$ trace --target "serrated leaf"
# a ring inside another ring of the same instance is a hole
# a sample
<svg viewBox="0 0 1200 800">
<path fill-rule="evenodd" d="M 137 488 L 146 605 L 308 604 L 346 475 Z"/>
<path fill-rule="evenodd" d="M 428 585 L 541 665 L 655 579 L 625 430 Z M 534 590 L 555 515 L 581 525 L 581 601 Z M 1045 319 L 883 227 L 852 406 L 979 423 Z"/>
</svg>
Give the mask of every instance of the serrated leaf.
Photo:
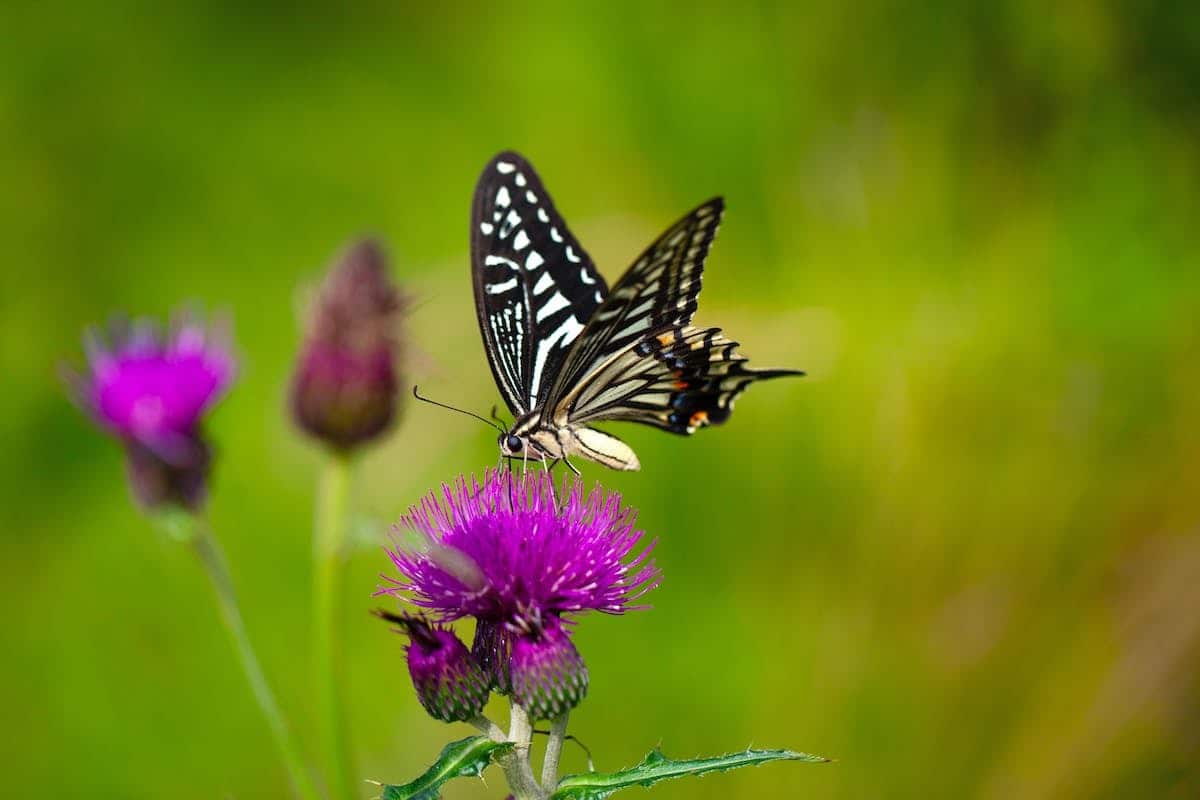
<svg viewBox="0 0 1200 800">
<path fill-rule="evenodd" d="M 656 748 L 636 766 L 611 773 L 584 773 L 566 776 L 560 781 L 550 800 L 604 800 L 620 790 L 636 786 L 649 787 L 661 781 L 688 776 L 698 776 L 713 772 L 722 772 L 741 767 L 760 765 L 771 761 L 788 760 L 814 763 L 830 761 L 819 756 L 787 750 L 748 750 L 711 758 L 683 760 L 673 760 L 666 757 Z"/>
<path fill-rule="evenodd" d="M 384 785 L 380 800 L 436 800 L 439 796 L 440 787 L 450 780 L 460 777 L 478 777 L 494 759 L 512 749 L 512 743 L 495 741 L 483 736 L 474 736 L 447 744 L 433 765 L 423 774 L 412 782 L 402 785 Z"/>
</svg>

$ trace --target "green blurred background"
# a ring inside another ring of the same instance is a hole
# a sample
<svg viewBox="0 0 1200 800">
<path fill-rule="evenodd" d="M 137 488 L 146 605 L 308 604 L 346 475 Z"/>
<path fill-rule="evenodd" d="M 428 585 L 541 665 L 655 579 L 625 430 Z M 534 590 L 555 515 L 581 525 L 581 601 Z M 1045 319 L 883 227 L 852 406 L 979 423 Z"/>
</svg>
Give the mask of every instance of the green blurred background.
<svg viewBox="0 0 1200 800">
<path fill-rule="evenodd" d="M 0 230 L 7 248 L 0 313 L 4 631 L 2 793 L 9 796 L 157 798 L 285 797 L 285 780 L 219 624 L 206 581 L 186 550 L 165 540 L 129 503 L 118 450 L 63 398 L 55 366 L 80 359 L 80 330 L 118 310 L 161 316 L 184 300 L 233 311 L 245 371 L 209 426 L 221 452 L 211 510 L 265 663 L 310 752 L 316 741 L 309 651 L 310 505 L 319 456 L 282 413 L 302 291 L 349 238 L 370 231 L 388 242 L 397 276 L 419 301 L 409 320 L 408 375 L 438 398 L 485 412 L 497 399 L 477 335 L 468 278 L 467 215 L 475 176 L 494 151 L 515 147 L 535 161 L 565 217 L 611 281 L 667 223 L 705 196 L 724 193 L 730 209 L 709 263 L 698 322 L 723 325 L 759 364 L 807 368 L 809 378 L 754 388 L 728 426 L 685 440 L 629 425 L 613 429 L 636 446 L 645 470 L 626 476 L 585 468 L 640 508 L 666 577 L 649 613 L 587 619 L 577 633 L 594 681 L 572 724 L 605 770 L 632 763 L 656 743 L 679 757 L 756 746 L 787 746 L 834 756 L 833 766 L 776 765 L 657 788 L 657 798 L 1200 797 L 1200 21 L 1193 3 L 913 4 L 875 0 L 853 4 L 423 4 L 368 3 L 343 11 L 314 4 L 6 4 L 0 15 Z M 413 699 L 397 639 L 367 613 L 385 558 L 368 536 L 437 482 L 495 462 L 494 436 L 472 421 L 409 403 L 404 426 L 360 461 L 357 502 L 363 539 L 346 576 L 348 694 L 362 776 L 400 782 L 420 771 L 447 739 L 469 733 L 428 720 Z M 500 773 L 448 787 L 447 798 L 501 798 Z"/>
</svg>

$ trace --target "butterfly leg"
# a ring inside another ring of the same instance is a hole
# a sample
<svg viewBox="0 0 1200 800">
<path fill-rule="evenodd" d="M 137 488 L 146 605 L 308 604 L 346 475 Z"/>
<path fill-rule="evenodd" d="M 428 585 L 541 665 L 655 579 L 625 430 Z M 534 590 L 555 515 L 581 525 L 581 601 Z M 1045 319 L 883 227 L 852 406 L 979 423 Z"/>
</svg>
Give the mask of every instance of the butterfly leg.
<svg viewBox="0 0 1200 800">
<path fill-rule="evenodd" d="M 542 454 L 541 463 L 545 472 L 549 477 L 552 473 L 553 467 L 558 463 L 560 459 L 556 458 L 549 460 L 547 455 Z M 560 498 L 559 493 L 554 487 L 552 479 L 551 481 L 551 493 L 554 503 L 556 512 L 562 512 L 562 498 Z"/>
<path fill-rule="evenodd" d="M 561 460 L 576 476 L 581 476 L 580 471 L 571 463 L 567 457 L 569 450 L 568 444 L 565 438 L 566 434 L 563 429 L 559 429 L 556 434 L 560 451 L 562 453 Z"/>
</svg>

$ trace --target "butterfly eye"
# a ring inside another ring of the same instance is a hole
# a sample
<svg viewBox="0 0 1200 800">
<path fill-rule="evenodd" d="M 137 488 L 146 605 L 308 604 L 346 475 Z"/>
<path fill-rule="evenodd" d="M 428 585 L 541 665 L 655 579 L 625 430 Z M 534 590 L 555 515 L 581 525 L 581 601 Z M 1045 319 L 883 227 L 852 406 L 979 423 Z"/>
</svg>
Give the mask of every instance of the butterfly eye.
<svg viewBox="0 0 1200 800">
<path fill-rule="evenodd" d="M 519 452 L 524 448 L 520 437 L 513 435 L 508 435 L 505 441 L 506 448 L 511 452 Z"/>
</svg>

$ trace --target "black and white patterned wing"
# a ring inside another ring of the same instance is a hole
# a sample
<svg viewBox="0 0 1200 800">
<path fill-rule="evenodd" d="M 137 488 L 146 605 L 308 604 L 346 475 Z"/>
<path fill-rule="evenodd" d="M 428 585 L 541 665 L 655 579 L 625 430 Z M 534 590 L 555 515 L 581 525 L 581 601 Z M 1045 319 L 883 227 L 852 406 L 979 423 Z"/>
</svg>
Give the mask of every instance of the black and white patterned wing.
<svg viewBox="0 0 1200 800">
<path fill-rule="evenodd" d="M 675 326 L 663 332 L 643 339 L 609 359 L 575 388 L 568 402 L 561 405 L 559 424 L 581 425 L 602 420 L 627 420 L 651 425 L 678 434 L 690 434 L 701 427 L 723 423 L 728 418 L 738 395 L 756 381 L 804 373 L 790 370 L 757 370 L 749 368 L 745 357 L 736 352 L 737 343 L 723 336 L 718 328 L 701 329 L 688 326 Z"/>
<path fill-rule="evenodd" d="M 615 356 L 643 339 L 650 339 L 666 330 L 687 326 L 696 310 L 704 262 L 717 231 L 724 209 L 723 200 L 718 197 L 703 203 L 676 222 L 642 253 L 604 300 L 573 347 L 549 397 L 544 413 L 546 420 L 560 421 L 565 403 L 572 403 L 581 384 Z"/>
<path fill-rule="evenodd" d="M 483 170 L 475 190 L 471 219 L 472 274 L 478 320 L 491 371 L 511 413 L 518 416 L 543 405 L 570 349 L 607 294 L 606 284 L 555 208 L 533 167 L 517 153 L 505 152 L 494 157 Z"/>
</svg>

